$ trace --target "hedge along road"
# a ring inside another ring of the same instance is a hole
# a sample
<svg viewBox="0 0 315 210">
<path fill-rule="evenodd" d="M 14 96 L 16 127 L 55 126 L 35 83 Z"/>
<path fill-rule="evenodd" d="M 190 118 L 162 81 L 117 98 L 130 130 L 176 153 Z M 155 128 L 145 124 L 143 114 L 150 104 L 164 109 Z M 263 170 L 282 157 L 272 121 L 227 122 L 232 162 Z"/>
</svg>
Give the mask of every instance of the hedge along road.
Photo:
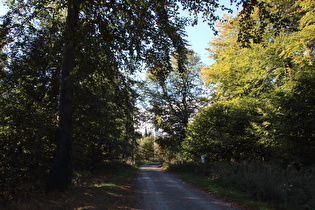
<svg viewBox="0 0 315 210">
<path fill-rule="evenodd" d="M 163 171 L 157 166 L 159 165 L 155 163 L 153 164 L 146 164 L 140 167 L 138 176 L 136 182 L 136 196 L 137 200 L 135 208 L 137 209 L 150 210 L 148 209 L 157 210 L 182 210 L 186 209 L 193 210 L 200 210 L 205 209 L 209 210 L 226 209 L 239 209 L 232 205 L 223 201 L 213 197 L 205 192 L 198 190 L 174 176 Z"/>
</svg>

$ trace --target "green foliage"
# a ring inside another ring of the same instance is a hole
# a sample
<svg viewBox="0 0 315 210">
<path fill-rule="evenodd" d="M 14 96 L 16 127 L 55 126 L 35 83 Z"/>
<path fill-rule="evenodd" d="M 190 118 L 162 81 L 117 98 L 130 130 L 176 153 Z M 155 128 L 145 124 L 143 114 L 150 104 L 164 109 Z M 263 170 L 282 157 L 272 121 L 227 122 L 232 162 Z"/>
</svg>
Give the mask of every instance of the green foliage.
<svg viewBox="0 0 315 210">
<path fill-rule="evenodd" d="M 288 4 L 286 1 L 268 2 L 270 14 L 280 18 L 278 24 L 267 18 L 264 24 L 269 27 L 259 32 L 261 36 L 259 41 L 252 40 L 244 49 L 242 43 L 237 42 L 241 24 L 242 17 L 227 18 L 227 22 L 219 23 L 219 36 L 209 43 L 211 56 L 216 62 L 202 70 L 203 78 L 212 88 L 213 104 L 192 122 L 189 131 L 189 137 L 186 141 L 192 143 L 185 145 L 192 152 L 195 144 L 204 149 L 208 143 L 200 145 L 193 142 L 209 142 L 209 150 L 216 148 L 214 153 L 234 153 L 228 149 L 230 142 L 240 142 L 245 145 L 249 141 L 253 143 L 249 153 L 266 159 L 276 159 L 286 164 L 292 163 L 309 165 L 314 163 L 314 102 L 313 98 L 314 92 L 314 61 L 314 48 L 313 25 L 310 21 L 313 17 L 314 8 L 305 6 L 311 2 L 293 1 Z M 233 120 L 242 122 L 242 116 L 246 116 L 245 129 L 233 126 Z M 250 18 L 256 23 L 259 16 L 259 8 L 255 8 Z M 224 104 L 229 104 L 232 108 L 222 108 Z M 227 117 L 222 114 L 227 109 Z M 235 131 L 246 131 L 241 134 Z M 242 155 L 242 149 L 237 152 Z M 246 159 L 253 157 L 242 156 Z M 224 151 L 218 150 L 222 146 Z M 254 24 L 252 29 L 256 30 Z M 233 109 L 238 111 L 228 111 Z M 200 138 L 197 133 L 201 133 Z M 290 14 L 290 18 L 286 18 Z"/>
<path fill-rule="evenodd" d="M 127 117 L 125 111 L 127 104 L 123 101 L 116 100 L 121 98 L 123 93 L 115 90 L 117 84 L 113 84 L 109 81 L 100 73 L 87 76 L 85 80 L 77 84 L 76 98 L 74 117 L 74 160 L 75 168 L 82 169 L 88 169 L 101 163 L 105 160 L 119 159 L 125 156 L 127 157 L 131 155 L 131 140 L 132 136 L 128 133 L 126 125 L 127 121 Z M 126 101 L 126 103 L 132 103 L 127 101 Z"/>
<path fill-rule="evenodd" d="M 60 57 L 56 53 L 57 49 L 49 47 L 50 41 L 44 39 L 46 31 L 42 30 L 43 35 L 29 40 L 27 50 L 20 48 L 23 54 L 12 57 L 9 62 L 6 60 L 1 61 L 4 64 L 1 70 L 0 81 L 1 96 L 0 101 L 1 107 L 0 140 L 2 157 L 0 163 L 1 177 L 1 181 L 0 185 L 6 187 L 22 183 L 27 182 L 35 177 L 42 179 L 47 173 L 54 147 L 53 145 L 56 123 L 58 84 L 58 74 L 56 64 L 50 62 L 53 57 L 57 61 Z M 19 44 L 12 45 L 13 50 L 19 49 Z"/>
<path fill-rule="evenodd" d="M 309 164 L 313 164 L 314 156 L 314 97 L 313 97 L 315 88 L 313 76 L 305 78 L 301 78 L 297 81 L 291 82 L 294 84 L 286 84 L 274 92 L 271 99 L 267 100 L 268 104 L 263 105 L 259 111 L 261 117 L 259 123 L 253 123 L 253 128 L 252 130 L 262 143 L 267 144 L 271 144 L 281 155 L 277 158 L 290 162 L 301 163 L 309 165 Z"/>
<path fill-rule="evenodd" d="M 310 209 L 314 208 L 314 150 L 315 146 L 314 135 L 314 89 L 314 29 L 314 8 L 311 1 L 265 1 L 256 1 L 262 5 L 269 4 L 268 8 L 253 7 L 252 14 L 244 17 L 242 13 L 236 18 L 227 18 L 227 22 L 219 23 L 219 36 L 209 43 L 209 51 L 215 63 L 202 69 L 202 76 L 211 88 L 212 104 L 199 112 L 189 124 L 186 133 L 186 137 L 182 144 L 186 159 L 192 162 L 174 165 L 170 168 L 193 177 L 198 177 L 198 183 L 208 186 L 214 186 L 216 193 L 217 187 L 243 194 L 249 195 L 256 200 L 271 203 L 277 208 L 292 209 L 301 208 Z M 200 160 L 200 155 L 205 155 L 207 164 L 197 164 Z M 270 16 L 265 16 L 264 22 L 261 16 L 263 12 L 268 12 Z M 247 34 L 241 33 L 246 27 L 250 29 Z M 227 193 L 222 193 L 233 199 L 236 197 Z M 242 25 L 247 17 L 247 25 Z M 238 42 L 241 38 L 243 42 Z"/>
<path fill-rule="evenodd" d="M 137 159 L 142 160 L 149 160 L 154 158 L 155 150 L 154 143 L 155 145 L 155 137 L 153 136 L 148 136 L 138 140 L 138 150 Z"/>
<path fill-rule="evenodd" d="M 187 136 L 182 145 L 185 151 L 195 160 L 199 160 L 201 155 L 205 155 L 207 161 L 229 160 L 233 159 L 237 161 L 262 158 L 264 150 L 263 145 L 260 144 L 255 137 L 248 132 L 248 130 L 252 122 L 257 118 L 256 107 L 256 101 L 236 99 L 232 101 L 218 102 L 200 111 L 189 125 L 187 131 Z"/>
<path fill-rule="evenodd" d="M 127 158 L 132 155 L 134 149 L 136 134 L 134 127 L 136 111 L 135 105 L 136 97 L 135 89 L 136 85 L 130 76 L 146 62 L 147 69 L 161 81 L 168 75 L 171 65 L 170 56 L 176 57 L 178 72 L 183 72 L 186 59 L 186 45 L 183 28 L 188 22 L 178 17 L 178 7 L 174 1 L 129 1 L 123 2 L 105 1 L 25 1 L 7 0 L 5 2 L 9 9 L 8 13 L 1 18 L 0 42 L 1 50 L 1 70 L 0 75 L 1 103 L 0 141 L 2 158 L 0 162 L 1 186 L 18 185 L 29 180 L 39 179 L 47 175 L 53 151 L 57 145 L 57 153 L 67 160 L 63 170 L 68 171 L 72 170 L 71 163 L 73 159 L 75 169 L 91 169 L 105 160 L 121 158 Z M 210 2 L 196 8 L 187 1 L 179 1 L 185 5 L 185 9 L 203 11 L 210 6 L 214 6 L 216 1 Z M 211 18 L 211 12 L 204 15 Z M 60 134 L 66 134 L 64 139 Z M 74 142 L 72 149 L 72 136 Z M 58 132 L 54 132 L 58 126 Z"/>
<path fill-rule="evenodd" d="M 150 74 L 148 76 L 148 84 L 146 93 L 149 100 L 149 111 L 152 115 L 154 125 L 166 134 L 158 139 L 159 145 L 165 150 L 169 150 L 174 153 L 179 151 L 181 143 L 185 137 L 185 131 L 189 120 L 202 104 L 202 100 L 200 99 L 204 91 L 201 86 L 202 84 L 199 79 L 199 75 L 198 73 L 201 65 L 199 57 L 193 52 L 189 51 L 187 54 L 187 61 L 185 64 L 185 71 L 181 72 L 178 65 L 177 59 L 173 58 L 172 62 L 173 71 L 168 76 L 165 81 L 161 83 L 154 75 Z"/>
<path fill-rule="evenodd" d="M 46 179 L 47 174 L 51 165 L 51 161 L 56 142 L 55 132 L 58 121 L 59 70 L 61 65 L 62 39 L 62 32 L 64 25 L 64 9 L 59 5 L 51 3 L 51 5 L 41 4 L 36 5 L 37 16 L 33 17 L 28 13 L 17 15 L 13 8 L 3 19 L 2 34 L 6 42 L 3 49 L 3 56 L 1 62 L 0 86 L 1 90 L 1 121 L 0 125 L 1 145 L 1 153 L 3 157 L 0 162 L 1 178 L 1 187 L 15 186 L 29 181 Z M 95 36 L 95 32 L 88 30 L 87 24 L 83 24 L 82 33 L 83 35 L 78 43 L 81 47 L 84 44 L 94 46 L 94 49 L 88 47 L 77 52 L 77 68 L 71 75 L 75 81 L 74 99 L 75 103 L 74 110 L 74 139 L 73 158 L 75 170 L 92 169 L 104 161 L 113 159 L 126 158 L 132 154 L 132 142 L 135 137 L 133 116 L 136 110 L 135 105 L 135 93 L 131 86 L 136 84 L 120 72 L 117 65 L 108 51 L 108 46 L 104 47 L 99 37 Z M 17 9 L 28 8 L 32 6 L 20 4 Z"/>
</svg>

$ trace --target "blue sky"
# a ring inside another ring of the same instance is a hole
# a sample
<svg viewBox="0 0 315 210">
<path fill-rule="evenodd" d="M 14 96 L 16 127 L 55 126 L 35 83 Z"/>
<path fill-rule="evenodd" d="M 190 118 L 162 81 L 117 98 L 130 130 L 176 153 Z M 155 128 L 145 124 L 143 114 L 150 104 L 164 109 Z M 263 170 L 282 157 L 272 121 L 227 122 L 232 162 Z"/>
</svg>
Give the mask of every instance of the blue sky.
<svg viewBox="0 0 315 210">
<path fill-rule="evenodd" d="M 207 50 L 204 49 L 208 47 L 208 43 L 214 36 L 213 32 L 212 30 L 207 23 L 208 22 L 203 22 L 201 18 L 198 22 L 198 25 L 194 26 L 190 26 L 186 27 L 187 35 L 188 35 L 187 40 L 188 40 L 191 47 L 195 52 L 199 54 L 201 60 L 205 65 L 209 65 L 213 63 L 214 61 L 209 58 L 209 54 Z M 226 5 L 226 6 L 232 8 L 235 12 L 236 8 L 235 2 L 232 6 L 230 3 L 230 0 L 219 0 L 220 3 Z M 227 11 L 223 11 L 219 10 L 215 13 L 221 17 L 224 15 L 222 14 L 227 14 Z"/>
<path fill-rule="evenodd" d="M 206 65 L 209 65 L 214 62 L 209 58 L 208 59 L 209 54 L 207 50 L 204 49 L 208 47 L 208 43 L 213 37 L 213 31 L 212 31 L 207 23 L 201 21 L 195 27 L 189 26 L 186 28 L 188 37 L 187 38 L 188 41 L 191 46 L 189 47 L 191 48 L 200 56 L 202 63 Z"/>
<path fill-rule="evenodd" d="M 6 11 L 6 10 L 3 5 L 2 1 L 0 1 L 0 15 L 4 15 Z"/>
</svg>

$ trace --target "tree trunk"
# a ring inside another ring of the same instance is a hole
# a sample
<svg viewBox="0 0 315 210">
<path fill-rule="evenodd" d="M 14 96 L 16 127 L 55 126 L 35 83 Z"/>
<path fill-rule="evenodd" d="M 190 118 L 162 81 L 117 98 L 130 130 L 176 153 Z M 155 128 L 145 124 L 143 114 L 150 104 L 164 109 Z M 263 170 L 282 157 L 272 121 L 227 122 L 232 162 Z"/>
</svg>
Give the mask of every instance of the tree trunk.
<svg viewBox="0 0 315 210">
<path fill-rule="evenodd" d="M 56 133 L 56 149 L 52 166 L 47 185 L 47 192 L 56 189 L 63 191 L 71 184 L 72 178 L 72 127 L 73 85 L 72 73 L 75 66 L 75 57 L 76 29 L 78 21 L 79 8 L 79 4 L 77 0 L 68 0 L 68 12 L 66 22 L 66 27 L 64 33 L 64 45 L 62 63 L 60 78 L 59 107 L 59 118 L 58 127 Z"/>
</svg>

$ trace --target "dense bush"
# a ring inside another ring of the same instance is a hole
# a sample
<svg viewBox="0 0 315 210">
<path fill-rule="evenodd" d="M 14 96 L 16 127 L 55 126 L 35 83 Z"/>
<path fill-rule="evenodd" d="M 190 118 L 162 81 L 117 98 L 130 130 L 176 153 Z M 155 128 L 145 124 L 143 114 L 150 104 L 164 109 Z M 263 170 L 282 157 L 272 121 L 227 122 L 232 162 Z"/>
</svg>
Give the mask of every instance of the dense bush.
<svg viewBox="0 0 315 210">
<path fill-rule="evenodd" d="M 213 105 L 200 111 L 189 125 L 186 133 L 187 137 L 183 143 L 184 150 L 194 159 L 199 159 L 200 155 L 204 155 L 208 161 L 229 160 L 233 159 L 238 161 L 241 160 L 263 159 L 267 150 L 257 140 L 255 136 L 248 132 L 252 122 L 257 120 L 256 104 L 248 100 L 233 100 L 235 101 L 224 102 L 220 102 Z"/>
</svg>

